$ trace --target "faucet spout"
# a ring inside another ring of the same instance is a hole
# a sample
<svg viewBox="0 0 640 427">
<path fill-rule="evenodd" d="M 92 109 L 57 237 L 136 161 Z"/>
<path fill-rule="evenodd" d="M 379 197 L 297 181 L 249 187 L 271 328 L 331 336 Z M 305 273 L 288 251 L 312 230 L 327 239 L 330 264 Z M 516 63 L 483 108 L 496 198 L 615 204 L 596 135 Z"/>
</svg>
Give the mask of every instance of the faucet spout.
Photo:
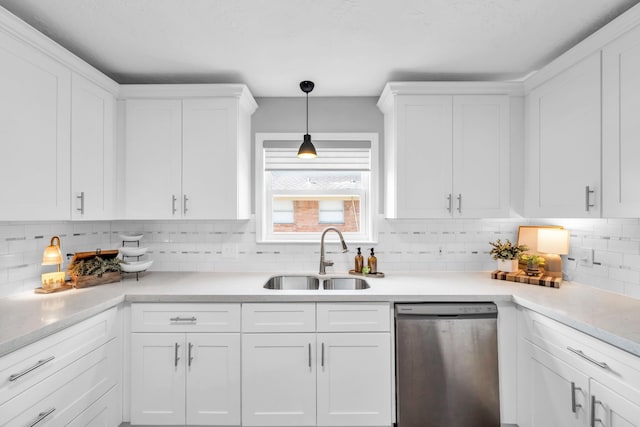
<svg viewBox="0 0 640 427">
<path fill-rule="evenodd" d="M 324 242 L 325 236 L 328 231 L 335 231 L 339 236 L 342 247 L 342 252 L 345 253 L 349 250 L 344 240 L 342 233 L 337 228 L 333 227 L 328 227 L 323 230 L 321 237 L 320 258 L 320 263 L 319 274 L 322 275 L 326 274 L 326 266 L 330 266 L 333 265 L 333 261 L 325 260 L 325 255 Z"/>
</svg>

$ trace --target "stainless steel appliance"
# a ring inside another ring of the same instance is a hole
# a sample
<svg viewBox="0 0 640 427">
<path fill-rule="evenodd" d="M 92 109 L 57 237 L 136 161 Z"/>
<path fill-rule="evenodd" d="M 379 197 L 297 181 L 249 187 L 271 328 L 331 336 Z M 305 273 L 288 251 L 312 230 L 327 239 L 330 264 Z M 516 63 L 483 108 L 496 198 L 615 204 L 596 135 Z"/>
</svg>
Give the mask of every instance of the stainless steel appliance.
<svg viewBox="0 0 640 427">
<path fill-rule="evenodd" d="M 397 427 L 500 427 L 497 339 L 497 307 L 491 303 L 425 303 L 421 304 L 395 304 L 396 330 Z"/>
</svg>

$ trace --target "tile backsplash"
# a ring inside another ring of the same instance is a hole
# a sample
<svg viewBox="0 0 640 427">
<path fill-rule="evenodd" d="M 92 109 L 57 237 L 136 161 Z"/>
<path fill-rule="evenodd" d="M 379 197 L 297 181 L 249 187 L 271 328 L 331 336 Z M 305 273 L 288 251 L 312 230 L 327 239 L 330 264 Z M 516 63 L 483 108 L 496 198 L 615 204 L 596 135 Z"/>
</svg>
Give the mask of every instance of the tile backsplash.
<svg viewBox="0 0 640 427">
<path fill-rule="evenodd" d="M 319 260 L 319 244 L 256 244 L 255 221 L 245 221 L 133 221 L 0 223 L 0 297 L 26 291 L 39 286 L 41 272 L 54 271 L 54 267 L 40 265 L 43 251 L 53 234 L 61 237 L 63 254 L 72 254 L 77 251 L 118 248 L 121 244 L 120 233 L 144 232 L 141 245 L 150 248 L 146 258 L 154 260 L 152 271 L 255 271 L 278 272 L 316 272 Z M 571 233 L 571 253 L 563 259 L 566 279 L 640 298 L 640 219 L 586 219 L 524 219 L 520 218 L 464 220 L 388 220 L 378 218 L 379 240 L 375 245 L 349 244 L 350 252 L 342 255 L 336 243 L 327 243 L 327 257 L 336 262 L 333 271 L 339 272 L 351 269 L 356 246 L 362 246 L 366 258 L 369 247 L 374 246 L 380 271 L 469 271 L 494 270 L 495 262 L 488 256 L 489 242 L 499 238 L 516 241 L 518 225 L 553 224 L 565 226 Z M 589 266 L 584 260 L 593 252 L 594 264 Z"/>
</svg>

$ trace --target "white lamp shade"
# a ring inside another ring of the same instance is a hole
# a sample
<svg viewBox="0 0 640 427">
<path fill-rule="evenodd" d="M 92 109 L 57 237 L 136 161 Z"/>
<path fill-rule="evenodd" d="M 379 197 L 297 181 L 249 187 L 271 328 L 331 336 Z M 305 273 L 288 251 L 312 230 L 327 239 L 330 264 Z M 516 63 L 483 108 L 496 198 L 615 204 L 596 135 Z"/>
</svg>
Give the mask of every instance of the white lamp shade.
<svg viewBox="0 0 640 427">
<path fill-rule="evenodd" d="M 541 253 L 564 255 L 569 254 L 569 231 L 564 229 L 554 228 L 542 228 L 538 230 L 538 239 L 537 250 Z"/>
</svg>

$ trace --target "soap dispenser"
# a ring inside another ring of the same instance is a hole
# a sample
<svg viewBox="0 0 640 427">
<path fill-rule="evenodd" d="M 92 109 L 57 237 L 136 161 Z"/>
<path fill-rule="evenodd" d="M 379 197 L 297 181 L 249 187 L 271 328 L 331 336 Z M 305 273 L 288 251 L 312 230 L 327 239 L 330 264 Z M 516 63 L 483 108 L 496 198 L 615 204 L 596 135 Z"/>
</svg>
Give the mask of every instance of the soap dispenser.
<svg viewBox="0 0 640 427">
<path fill-rule="evenodd" d="M 368 273 L 373 274 L 377 273 L 377 259 L 374 253 L 374 248 L 371 248 L 371 253 L 368 259 L 368 266 L 370 271 Z"/>
<path fill-rule="evenodd" d="M 361 253 L 361 249 L 359 246 L 357 249 L 357 253 L 355 257 L 355 272 L 357 273 L 361 273 L 364 265 L 364 259 Z"/>
</svg>

